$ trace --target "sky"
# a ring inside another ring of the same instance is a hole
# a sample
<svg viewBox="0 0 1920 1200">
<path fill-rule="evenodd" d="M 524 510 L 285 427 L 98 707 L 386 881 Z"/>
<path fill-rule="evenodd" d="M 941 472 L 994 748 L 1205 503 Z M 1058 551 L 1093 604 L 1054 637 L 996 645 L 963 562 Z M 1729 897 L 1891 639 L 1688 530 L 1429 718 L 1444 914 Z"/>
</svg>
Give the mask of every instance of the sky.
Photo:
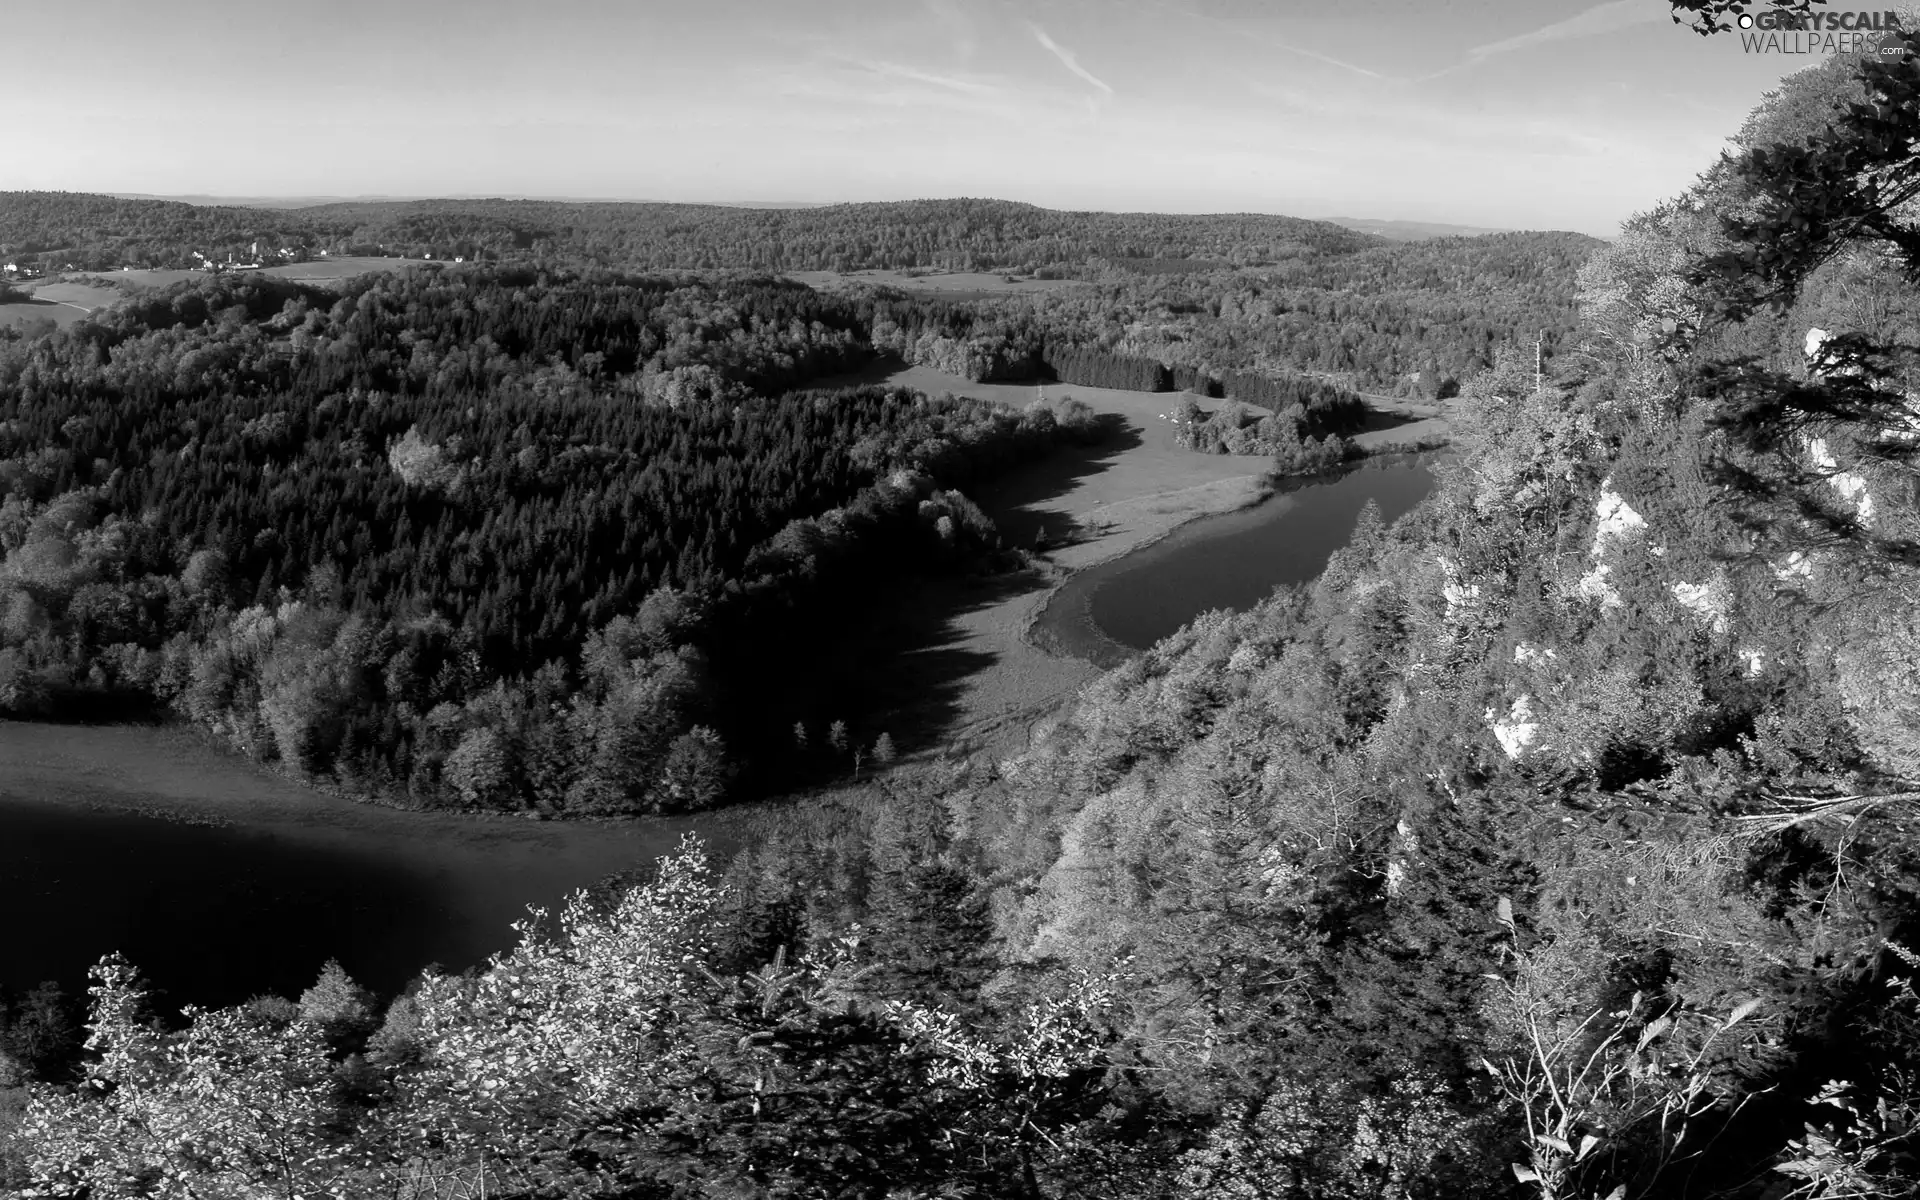
<svg viewBox="0 0 1920 1200">
<path fill-rule="evenodd" d="M 255 196 L 463 195 L 810 203 L 959 196 L 1017 199 L 1053 208 L 1193 212 L 1250 211 L 1614 233 L 1623 219 L 1679 192 L 1712 161 L 1767 89 L 1814 59 L 1746 52 L 1732 35 L 1706 39 L 1672 22 L 1666 0 L 1019 0 L 88 0 L 6 0 L 10 60 L 0 189 Z"/>
</svg>

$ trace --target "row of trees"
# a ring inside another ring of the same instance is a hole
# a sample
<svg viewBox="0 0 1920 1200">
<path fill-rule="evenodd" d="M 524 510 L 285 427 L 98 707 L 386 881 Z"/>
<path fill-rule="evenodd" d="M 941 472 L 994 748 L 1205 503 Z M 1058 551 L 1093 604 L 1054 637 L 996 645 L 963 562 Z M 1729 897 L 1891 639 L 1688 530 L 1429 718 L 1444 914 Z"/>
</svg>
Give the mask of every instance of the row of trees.
<svg viewBox="0 0 1920 1200">
<path fill-rule="evenodd" d="M 1174 410 L 1176 443 L 1199 452 L 1270 457 L 1279 474 L 1312 474 L 1333 470 L 1357 453 L 1339 433 L 1314 434 L 1305 432 L 1315 426 L 1315 417 L 1296 403 L 1264 417 L 1236 400 L 1208 413 L 1190 396 Z"/>
</svg>

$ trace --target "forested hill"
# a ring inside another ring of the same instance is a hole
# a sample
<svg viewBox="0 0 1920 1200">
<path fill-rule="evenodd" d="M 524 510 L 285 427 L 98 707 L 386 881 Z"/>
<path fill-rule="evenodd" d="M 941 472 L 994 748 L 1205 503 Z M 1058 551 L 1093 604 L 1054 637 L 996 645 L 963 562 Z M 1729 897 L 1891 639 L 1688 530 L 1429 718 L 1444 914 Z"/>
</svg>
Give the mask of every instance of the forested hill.
<svg viewBox="0 0 1920 1200">
<path fill-rule="evenodd" d="M 1095 287 L 1064 290 L 1001 303 L 1000 309 L 1022 308 L 1053 339 L 1215 372 L 1253 368 L 1325 373 L 1371 390 L 1440 394 L 1487 369 L 1503 346 L 1540 342 L 1549 361 L 1577 341 L 1576 274 L 1603 242 L 1577 233 L 1528 232 L 1379 245 L 1340 256 L 1318 255 L 1246 269 L 1145 270 L 1137 264 L 1103 273 Z"/>
<path fill-rule="evenodd" d="M 13 193 L 0 198 L 0 251 L 23 262 L 103 268 L 134 264 L 191 266 L 195 251 L 217 260 L 308 258 L 321 252 L 536 262 L 549 268 L 740 269 L 762 272 L 876 268 L 980 268 L 1081 278 L 1098 285 L 945 304 L 944 332 L 967 333 L 965 348 L 937 353 L 901 342 L 888 348 L 971 379 L 1026 378 L 1041 369 L 1042 341 L 1111 357 L 1158 361 L 1188 379 L 1239 371 L 1312 372 L 1371 390 L 1439 395 L 1490 366 L 1500 346 L 1541 339 L 1551 360 L 1575 329 L 1574 274 L 1601 241 L 1575 233 L 1527 232 L 1392 243 L 1326 223 L 1263 215 L 1184 215 L 1063 212 L 992 200 L 923 201 L 780 210 L 640 204 L 590 205 L 488 200 L 350 203 L 294 211 L 199 207 L 160 201 L 49 193 Z"/>
<path fill-rule="evenodd" d="M 1033 269 L 1103 260 L 1201 260 L 1218 263 L 1272 262 L 1351 252 L 1379 244 L 1379 239 L 1325 222 L 1258 214 L 1189 215 L 1065 212 L 999 200 L 963 199 L 854 204 L 788 210 L 664 204 L 473 200 L 343 203 L 292 210 L 229 208 L 71 193 L 0 192 L 0 255 L 38 259 L 56 267 L 189 266 L 195 249 L 212 257 L 247 253 L 256 241 L 267 250 L 500 259 L 532 258 L 643 269 L 843 270 L 877 268 Z"/>
<path fill-rule="evenodd" d="M 762 702 L 765 677 L 788 669 L 802 623 L 823 641 L 835 597 L 914 570 L 957 570 L 996 551 L 991 522 L 952 488 L 1091 432 L 1087 409 L 1064 398 L 1017 413 L 992 404 L 871 389 L 824 395 L 794 388 L 867 360 L 871 314 L 792 282 L 563 275 L 499 268 L 445 271 L 368 275 L 336 295 L 265 276 L 218 276 L 139 298 L 56 335 L 0 340 L 0 713 L 28 715 L 137 696 L 166 702 L 258 758 L 394 802 L 604 812 L 699 806 L 717 799 L 734 767 L 785 765 L 788 784 L 848 750 L 844 712 L 774 711 Z M 814 721 L 815 739 L 795 744 L 794 721 Z M 886 730 L 854 728 L 864 749 Z"/>
</svg>

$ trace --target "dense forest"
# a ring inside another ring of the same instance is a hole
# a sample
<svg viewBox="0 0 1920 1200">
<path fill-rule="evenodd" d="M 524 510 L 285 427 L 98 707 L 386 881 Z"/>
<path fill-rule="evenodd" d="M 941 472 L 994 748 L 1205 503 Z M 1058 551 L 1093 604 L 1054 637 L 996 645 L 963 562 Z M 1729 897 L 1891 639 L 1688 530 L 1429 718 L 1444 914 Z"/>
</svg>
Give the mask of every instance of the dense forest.
<svg viewBox="0 0 1920 1200">
<path fill-rule="evenodd" d="M 6 1182 L 38 1196 L 985 1197 L 1616 1200 L 1825 1200 L 1909 1196 L 1920 1186 L 1920 491 L 1920 154 L 1920 35 L 1900 34 L 1906 57 L 1841 55 L 1786 80 L 1689 191 L 1637 216 L 1579 269 L 1579 323 L 1543 381 L 1530 344 L 1505 346 L 1458 394 L 1459 454 L 1433 499 L 1390 528 L 1369 517 L 1320 578 L 1241 613 L 1215 612 L 1088 686 L 1023 753 L 1001 762 L 932 760 L 758 813 L 750 846 L 721 861 L 699 843 L 525 922 L 516 948 L 468 974 L 427 973 L 401 996 L 375 998 L 330 964 L 306 992 L 159 1023 L 136 965 L 111 956 L 95 968 L 83 1047 L 52 996 L 9 997 L 0 1037 Z M 361 461 L 425 513 L 452 511 L 495 479 L 478 398 L 427 348 L 416 387 L 380 288 L 425 312 L 481 299 L 538 354 L 498 337 L 497 400 L 545 464 L 571 379 L 597 378 L 560 346 L 600 292 L 633 323 L 625 379 L 701 324 L 651 315 L 697 307 L 723 336 L 659 369 L 705 369 L 699 400 L 591 408 L 637 438 L 650 420 L 766 404 L 804 446 L 873 440 L 844 485 L 880 506 L 945 487 L 928 448 L 970 429 L 986 463 L 1073 420 L 868 393 L 711 396 L 792 359 L 841 353 L 855 311 L 779 285 L 553 279 L 569 315 L 542 321 L 541 288 L 429 274 L 366 287 L 314 325 L 315 340 L 360 339 L 338 362 L 277 367 L 295 295 L 232 289 L 195 322 L 122 315 L 126 340 L 153 339 L 123 370 L 97 325 L 6 347 L 8 389 L 30 378 L 45 404 L 5 413 L 37 431 L 9 460 L 12 519 L 50 579 L 111 553 L 171 555 L 160 588 L 233 587 L 233 546 L 190 550 L 141 479 L 169 479 L 224 439 L 196 426 L 161 448 L 96 432 L 121 390 L 190 406 L 212 377 L 242 426 L 303 371 L 386 397 L 377 428 L 344 404 L 325 418 L 368 433 Z M 633 587 L 642 607 L 586 635 L 582 704 L 645 703 L 668 689 L 685 610 L 678 557 Z M 217 616 L 233 663 L 272 655 L 281 616 Z M 717 544 L 684 567 L 736 571 L 758 548 Z M 223 322 L 236 349 L 183 366 Z M 121 507 L 96 520 L 68 497 L 85 487 Z M 354 374 L 379 349 L 387 381 Z"/>
<path fill-rule="evenodd" d="M 320 251 L 536 262 L 549 266 L 770 271 L 888 267 L 1009 270 L 1081 278 L 1094 286 L 961 304 L 868 287 L 872 305 L 903 310 L 901 333 L 878 332 L 880 347 L 975 380 L 1033 377 L 1045 362 L 1074 384 L 1206 391 L 1233 372 L 1310 375 L 1395 394 L 1445 395 L 1491 364 L 1499 345 L 1539 339 L 1552 357 L 1574 329 L 1573 274 L 1599 242 L 1575 233 L 1522 233 L 1390 243 L 1322 223 L 1282 217 L 1067 213 L 996 201 L 929 201 L 792 210 L 646 205 L 565 206 L 544 202 L 434 201 L 289 210 L 250 210 L 61 193 L 0 193 L 0 255 L 58 270 L 147 265 L 193 266 L 192 253 L 309 257 Z M 524 230 L 489 241 L 414 237 L 419 230 L 507 219 L 524 215 Z M 1237 394 L 1245 402 L 1273 406 L 1259 395 Z"/>
<path fill-rule="evenodd" d="M 758 714 L 751 684 L 798 623 L 875 571 L 962 570 L 1000 554 L 991 522 L 955 488 L 1099 431 L 1086 408 L 1067 397 L 1019 413 L 981 402 L 874 389 L 813 392 L 793 385 L 847 369 L 872 353 L 857 309 L 794 284 L 427 271 L 369 279 L 340 297 L 260 277 L 177 288 L 54 336 L 0 344 L 0 539 L 5 628 L 0 629 L 0 706 L 15 714 L 93 708 L 116 696 L 163 699 L 257 758 L 396 802 L 610 813 L 703 807 L 742 759 L 721 749 L 749 727 L 787 730 L 807 713 Z"/>
<path fill-rule="evenodd" d="M 1490 365 L 1503 345 L 1541 341 L 1548 359 L 1573 340 L 1577 322 L 1573 282 L 1578 269 L 1601 243 L 1580 234 L 1518 233 L 1468 238 L 1446 238 L 1363 249 L 1349 255 L 1305 258 L 1274 266 L 1157 276 L 1102 273 L 1094 288 L 1062 290 L 1020 300 L 1053 338 L 1221 377 L 1235 370 L 1282 371 L 1336 379 L 1355 387 L 1404 395 L 1445 396 Z M 1248 403 L 1267 404 L 1259 395 L 1241 394 Z"/>
<path fill-rule="evenodd" d="M 1064 382 L 1145 390 L 1182 389 L 1276 408 L 1294 397 L 1274 397 L 1263 380 L 1276 376 L 1308 377 L 1402 397 L 1444 398 L 1491 365 L 1502 346 L 1537 343 L 1547 362 L 1578 343 L 1575 277 L 1600 242 L 1576 233 L 1527 233 L 1429 240 L 1302 258 L 1283 265 L 1208 269 L 1176 275 L 1143 275 L 1102 265 L 1089 271 L 1089 286 L 959 304 L 877 287 L 860 289 L 879 305 L 893 303 L 915 312 L 901 323 L 926 322 L 938 308 L 940 330 L 966 332 L 951 342 L 919 344 L 912 335 L 891 344 L 902 356 L 976 379 L 1027 378 L 1041 359 Z"/>
</svg>

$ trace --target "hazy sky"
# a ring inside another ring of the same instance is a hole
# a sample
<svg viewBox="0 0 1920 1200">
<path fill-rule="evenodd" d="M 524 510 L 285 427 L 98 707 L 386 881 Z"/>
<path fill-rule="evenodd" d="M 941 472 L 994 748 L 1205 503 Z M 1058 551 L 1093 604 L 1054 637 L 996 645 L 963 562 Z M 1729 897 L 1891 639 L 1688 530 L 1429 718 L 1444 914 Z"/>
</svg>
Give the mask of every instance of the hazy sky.
<svg viewBox="0 0 1920 1200">
<path fill-rule="evenodd" d="M 1768 87 L 1810 61 L 1746 53 L 1732 36 L 1705 39 L 1671 22 L 1665 0 L 1438 0 L 511 0 L 7 0 L 10 104 L 0 188 L 231 195 L 484 194 L 686 200 L 830 201 L 973 195 L 1067 208 L 1281 212 L 1612 232 L 1622 218 L 1678 191 L 1709 162 Z"/>
</svg>

